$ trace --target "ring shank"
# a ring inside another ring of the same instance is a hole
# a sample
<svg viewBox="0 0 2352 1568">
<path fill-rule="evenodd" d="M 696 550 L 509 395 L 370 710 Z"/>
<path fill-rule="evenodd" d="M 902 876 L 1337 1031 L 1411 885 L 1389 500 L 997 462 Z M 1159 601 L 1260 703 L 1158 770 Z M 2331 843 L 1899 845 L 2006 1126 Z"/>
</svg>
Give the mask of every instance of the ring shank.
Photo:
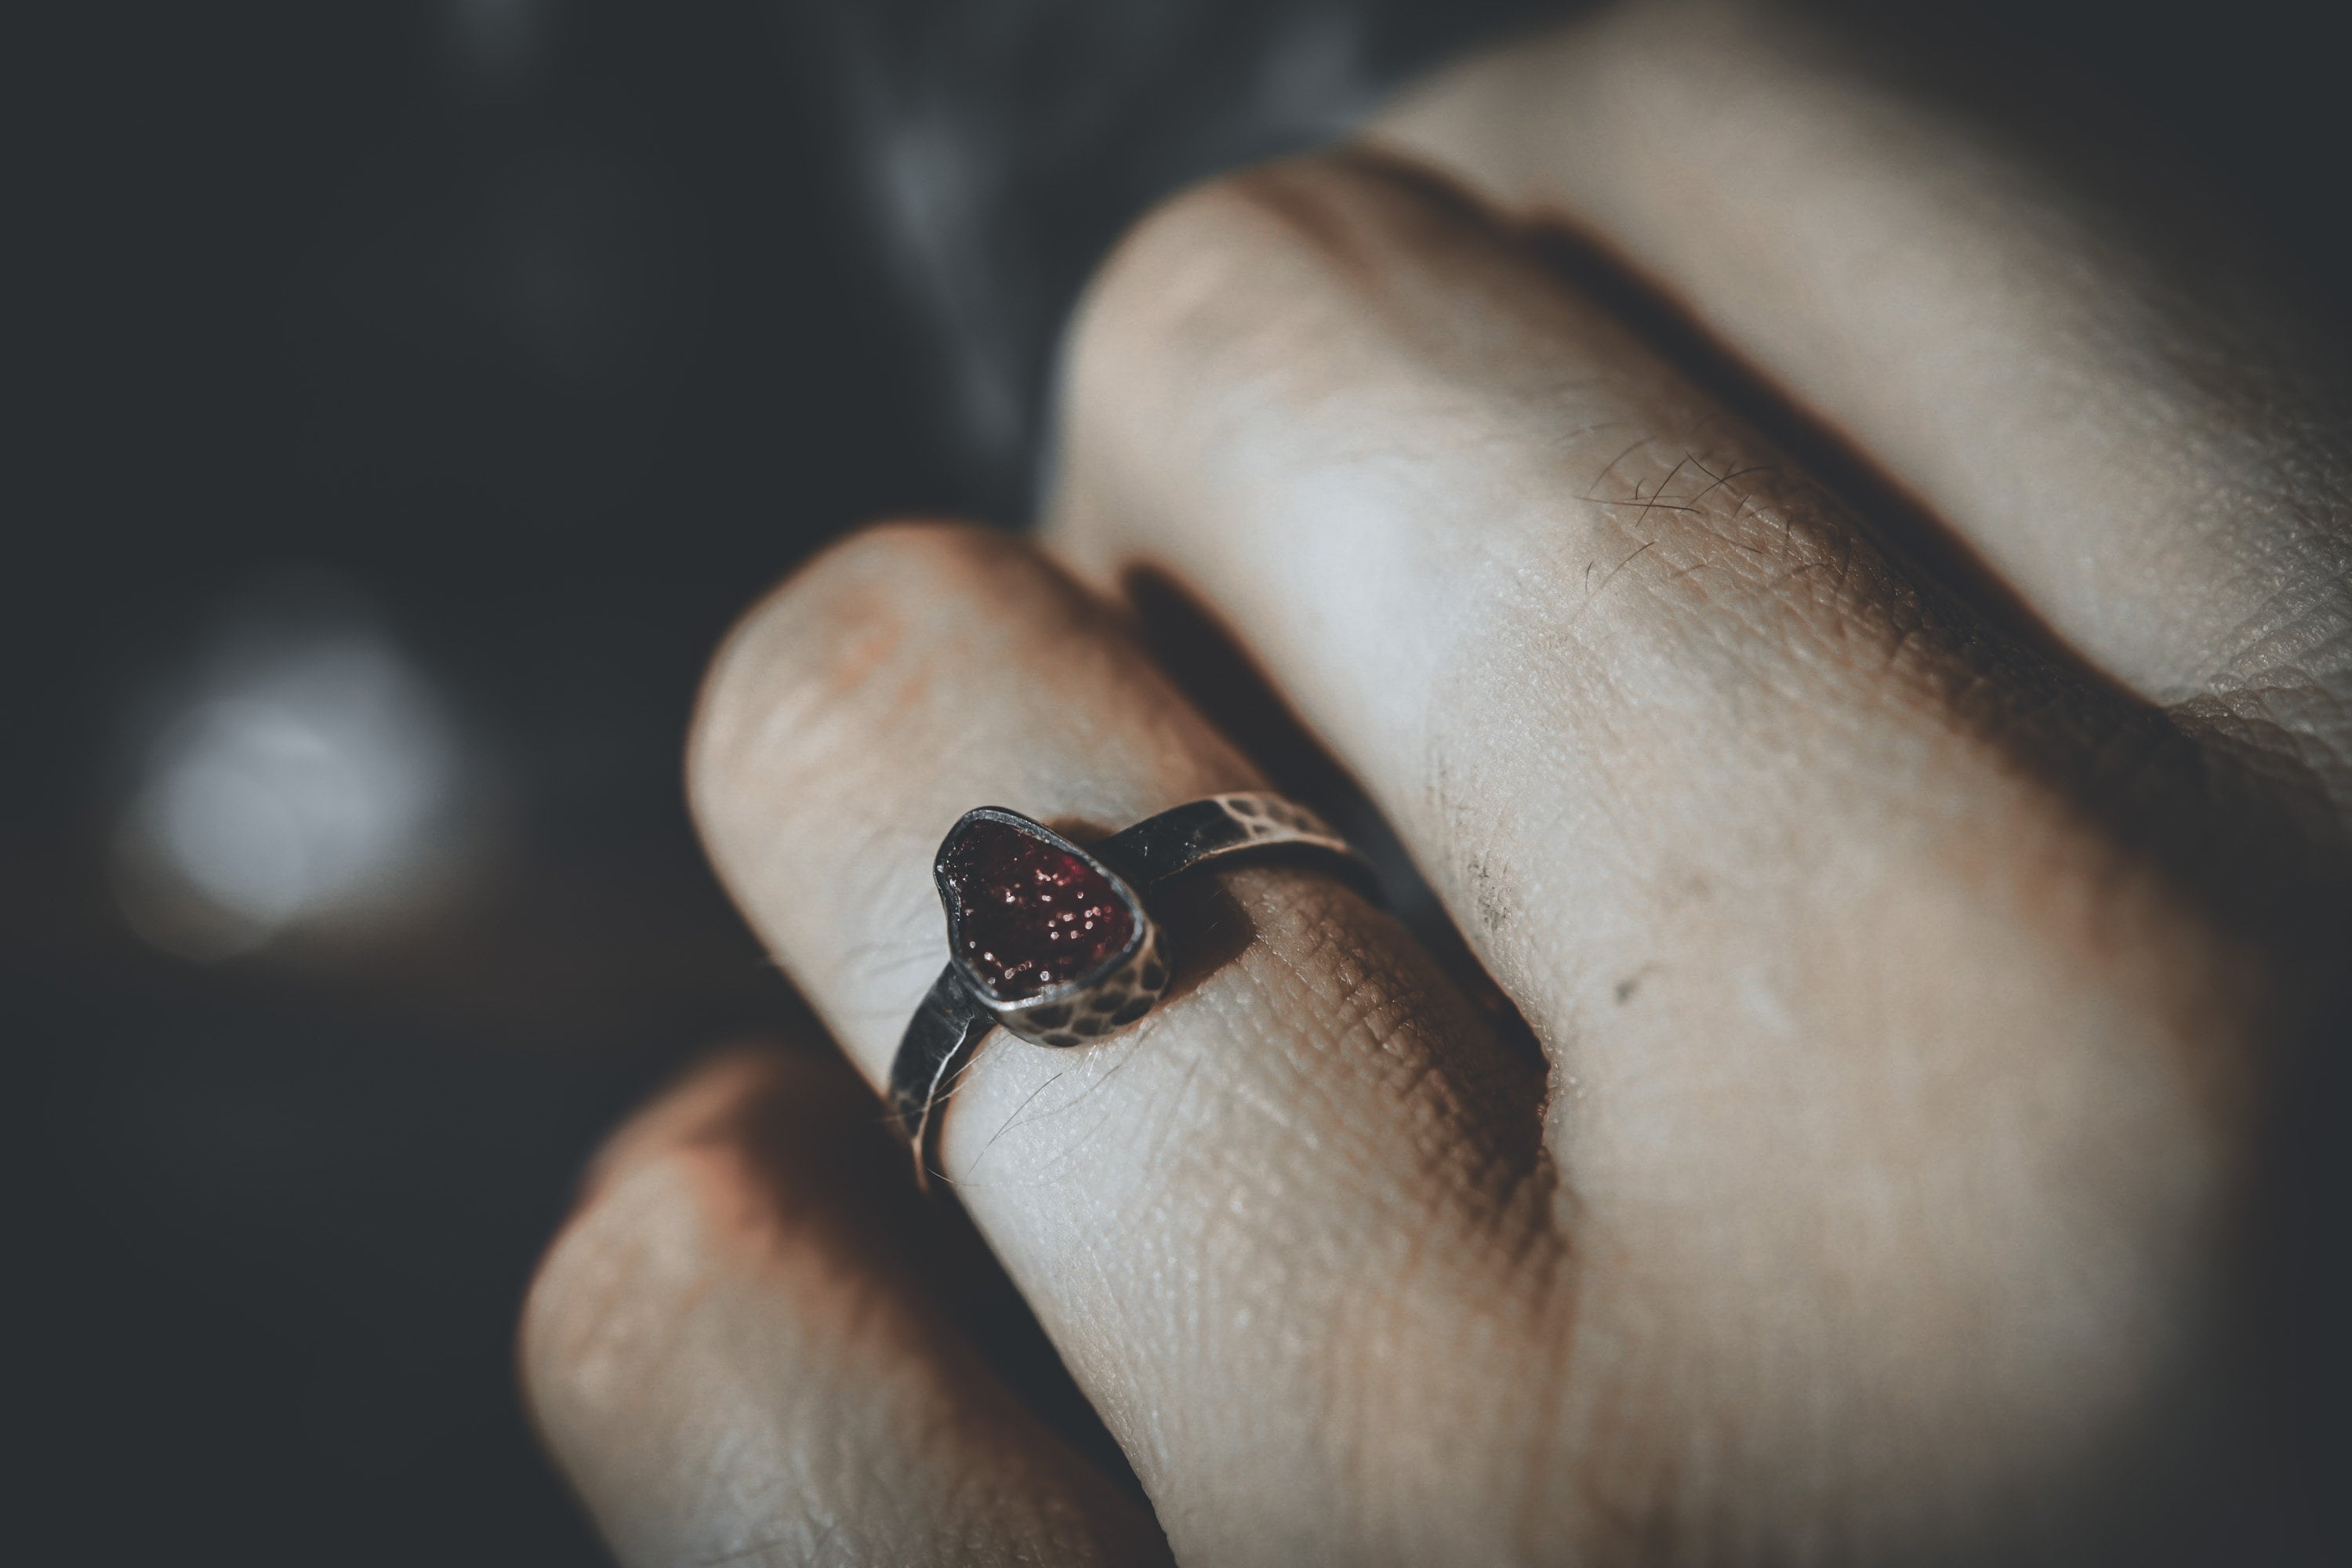
<svg viewBox="0 0 2352 1568">
<path fill-rule="evenodd" d="M 914 1014 L 894 1058 L 889 1090 L 890 1107 L 899 1129 L 916 1152 L 918 1186 L 928 1186 L 931 1122 L 955 1066 L 995 1022 L 962 981 L 952 963 L 941 971 Z"/>
<path fill-rule="evenodd" d="M 1239 852 L 1286 849 L 1339 857 L 1356 876 L 1369 878 L 1369 862 L 1318 815 L 1275 794 L 1253 792 L 1209 796 L 1152 816 L 1091 847 L 1095 854 L 1126 876 L 1138 891 L 1147 895 L 1170 879 Z"/>
<path fill-rule="evenodd" d="M 1209 796 L 1159 813 L 1091 847 L 1089 851 L 1146 897 L 1163 884 L 1206 864 L 1245 854 L 1302 854 L 1377 896 L 1377 885 L 1367 859 L 1315 813 L 1280 795 L 1265 791 Z M 996 1021 L 950 963 L 932 984 L 908 1026 L 893 1062 L 887 1096 L 895 1120 L 914 1152 L 919 1184 L 928 1185 L 930 1146 L 936 1142 L 939 1110 L 959 1065 Z"/>
</svg>

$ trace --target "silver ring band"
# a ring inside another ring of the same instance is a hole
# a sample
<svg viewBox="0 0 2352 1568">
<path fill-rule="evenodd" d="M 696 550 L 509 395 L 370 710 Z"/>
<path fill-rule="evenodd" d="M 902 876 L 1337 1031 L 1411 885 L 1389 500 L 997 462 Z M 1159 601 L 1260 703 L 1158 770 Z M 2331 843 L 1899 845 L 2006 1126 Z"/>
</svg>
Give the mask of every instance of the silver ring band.
<svg viewBox="0 0 2352 1568">
<path fill-rule="evenodd" d="M 888 1092 L 893 1115 L 914 1152 L 919 1182 L 926 1183 L 943 1091 L 971 1048 L 995 1025 L 1041 1047 L 1069 1047 L 1097 1040 L 1142 1018 L 1165 993 L 1172 970 L 1165 939 L 1145 903 L 1145 895 L 1197 867 L 1240 854 L 1298 853 L 1321 861 L 1368 889 L 1373 885 L 1369 862 L 1315 813 L 1282 796 L 1262 792 L 1214 795 L 1162 812 L 1087 847 L 1014 811 L 983 806 L 964 814 L 941 842 L 933 873 L 946 917 L 950 957 L 909 1022 L 893 1062 Z"/>
</svg>

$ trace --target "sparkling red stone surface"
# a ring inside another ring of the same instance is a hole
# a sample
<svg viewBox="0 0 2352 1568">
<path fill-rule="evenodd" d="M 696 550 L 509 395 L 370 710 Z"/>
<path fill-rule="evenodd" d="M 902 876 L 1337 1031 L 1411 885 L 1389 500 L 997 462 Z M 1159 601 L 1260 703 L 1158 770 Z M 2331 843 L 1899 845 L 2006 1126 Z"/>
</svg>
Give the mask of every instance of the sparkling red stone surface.
<svg viewBox="0 0 2352 1568">
<path fill-rule="evenodd" d="M 947 883 L 957 906 L 963 957 L 999 1001 L 1021 1001 L 1084 974 L 1125 948 L 1134 934 L 1134 919 L 1108 879 L 1078 858 L 1008 824 L 980 817 L 966 825 L 946 856 Z"/>
</svg>

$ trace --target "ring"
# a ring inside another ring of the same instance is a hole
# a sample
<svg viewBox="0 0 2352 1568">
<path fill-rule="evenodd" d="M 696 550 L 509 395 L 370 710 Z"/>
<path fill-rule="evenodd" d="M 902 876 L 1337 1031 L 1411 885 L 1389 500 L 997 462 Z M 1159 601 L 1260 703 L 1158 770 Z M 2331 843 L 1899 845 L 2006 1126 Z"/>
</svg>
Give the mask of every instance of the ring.
<svg viewBox="0 0 2352 1568">
<path fill-rule="evenodd" d="M 994 1025 L 1049 1048 L 1081 1046 L 1131 1025 L 1151 1011 L 1169 985 L 1172 967 L 1167 942 L 1144 897 L 1198 866 L 1245 853 L 1294 852 L 1325 861 L 1366 889 L 1374 886 L 1369 861 L 1315 813 L 1276 794 L 1241 793 L 1210 796 L 1160 813 L 1087 847 L 1017 812 L 988 805 L 967 812 L 945 835 L 934 861 L 934 879 L 946 916 L 950 959 L 910 1021 L 892 1065 L 889 1096 L 894 1117 L 914 1151 L 919 1184 L 926 1185 L 941 1093 L 968 1050 Z"/>
</svg>

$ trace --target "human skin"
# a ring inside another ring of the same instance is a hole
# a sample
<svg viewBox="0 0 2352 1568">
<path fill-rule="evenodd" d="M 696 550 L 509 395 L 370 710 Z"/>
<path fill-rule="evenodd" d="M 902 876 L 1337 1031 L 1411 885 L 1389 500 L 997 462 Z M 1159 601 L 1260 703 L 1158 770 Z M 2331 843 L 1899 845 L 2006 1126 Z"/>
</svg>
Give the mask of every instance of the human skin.
<svg viewBox="0 0 2352 1568">
<path fill-rule="evenodd" d="M 718 1058 L 618 1136 L 541 1273 L 523 1322 L 524 1380 L 543 1436 L 628 1563 L 2146 1562 L 2198 1553 L 2294 1506 L 2263 1367 L 2276 1102 L 2339 1031 L 2352 659 L 2345 404 L 2293 302 L 2178 189 L 2140 203 L 2070 183 L 2068 158 L 1959 113 L 1786 19 L 1682 5 L 1638 8 L 1467 63 L 1422 87 L 1353 148 L 1234 174 L 1164 205 L 1106 264 L 1069 347 L 1055 497 L 1038 542 L 954 523 L 901 522 L 859 533 L 804 567 L 747 616 L 715 659 L 690 746 L 689 793 L 715 867 L 854 1070 L 876 1086 L 944 950 L 929 851 L 978 803 L 1095 831 L 1266 776 L 1153 656 L 1130 602 L 1143 584 L 1199 605 L 1382 813 L 1478 962 L 1471 974 L 1347 887 L 1297 867 L 1222 871 L 1165 911 L 1191 959 L 1161 1008 L 1109 1043 L 1060 1053 L 992 1037 L 950 1102 L 940 1168 L 1130 1465 L 1148 1510 L 978 1351 L 873 1100 L 806 1043 Z M 1744 417 L 1738 387 L 1669 355 L 1557 262 L 1547 226 L 1622 260 L 1814 430 L 1822 474 Z M 1509 998 L 1540 1055 L 1475 994 L 1485 975 Z"/>
</svg>

